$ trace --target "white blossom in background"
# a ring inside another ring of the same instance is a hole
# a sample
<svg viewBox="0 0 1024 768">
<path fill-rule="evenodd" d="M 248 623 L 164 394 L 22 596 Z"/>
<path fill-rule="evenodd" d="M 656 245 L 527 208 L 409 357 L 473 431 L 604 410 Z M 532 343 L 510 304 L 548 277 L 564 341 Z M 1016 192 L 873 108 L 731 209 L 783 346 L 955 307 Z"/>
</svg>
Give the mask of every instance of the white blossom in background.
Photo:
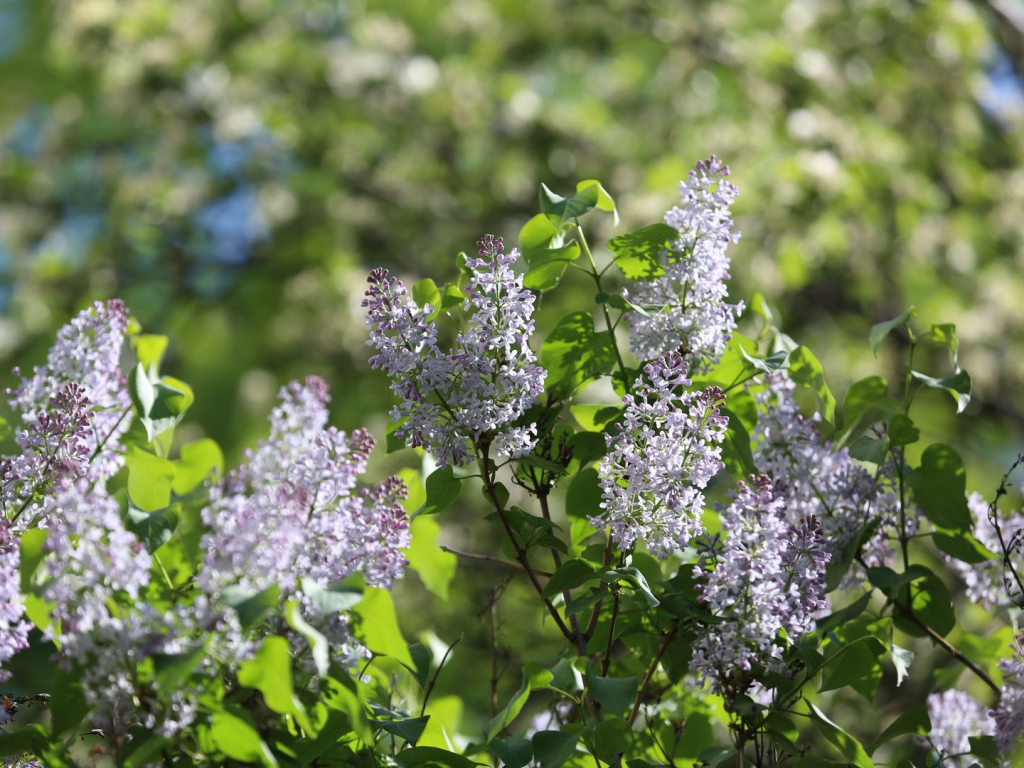
<svg viewBox="0 0 1024 768">
<path fill-rule="evenodd" d="M 665 215 L 665 223 L 678 231 L 678 238 L 660 258 L 663 274 L 637 283 L 624 292 L 624 297 L 635 305 L 665 308 L 645 314 L 630 312 L 631 350 L 640 360 L 651 360 L 669 352 L 679 352 L 691 361 L 693 370 L 704 372 L 718 361 L 736 326 L 736 320 L 743 311 L 743 303 L 727 304 L 730 261 L 727 247 L 740 238 L 734 231 L 730 208 L 739 190 L 728 181 L 729 168 L 712 155 L 708 160 L 699 162 L 679 187 L 681 203 Z"/>
<path fill-rule="evenodd" d="M 606 436 L 609 451 L 597 466 L 603 498 L 601 514 L 590 519 L 597 528 L 609 527 L 612 538 L 620 549 L 627 550 L 638 540 L 643 541 L 650 552 L 662 558 L 688 545 L 691 539 L 702 532 L 703 490 L 712 477 L 724 466 L 720 460 L 721 446 L 729 420 L 718 412 L 724 398 L 720 389 L 713 387 L 697 392 L 675 392 L 692 383 L 686 378 L 688 365 L 677 351 L 646 365 L 642 375 L 636 379 L 633 392 L 622 399 L 626 406 L 619 434 Z"/>
</svg>

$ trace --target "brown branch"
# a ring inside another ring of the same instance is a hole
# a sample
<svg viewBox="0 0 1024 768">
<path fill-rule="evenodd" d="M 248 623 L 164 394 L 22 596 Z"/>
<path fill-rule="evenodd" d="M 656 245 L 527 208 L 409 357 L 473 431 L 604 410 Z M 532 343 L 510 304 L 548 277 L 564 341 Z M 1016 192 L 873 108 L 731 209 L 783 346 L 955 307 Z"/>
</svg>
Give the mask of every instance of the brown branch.
<svg viewBox="0 0 1024 768">
<path fill-rule="evenodd" d="M 464 635 L 460 634 L 458 638 L 448 647 L 436 671 L 430 680 L 425 692 L 419 716 L 423 717 L 431 694 L 434 689 L 438 678 L 453 648 L 462 641 Z"/>
<path fill-rule="evenodd" d="M 1017 584 L 1020 597 L 1018 599 L 1024 599 L 1024 584 L 1011 558 L 1011 551 L 1014 547 L 1012 536 L 1010 545 L 1007 545 L 1004 539 L 999 521 L 998 503 L 1001 497 L 1007 494 L 1007 483 L 1012 472 L 1024 462 L 1024 454 L 1019 454 L 1011 466 L 1003 476 L 988 510 L 988 517 L 996 531 L 1003 557 L 1004 568 L 1009 570 Z M 1012 603 L 1017 603 L 1009 593 L 1009 589 L 1007 591 Z M 1004 574 L 1004 586 L 1008 585 Z"/>
<path fill-rule="evenodd" d="M 592 611 L 586 628 L 583 634 L 584 639 L 588 641 L 594 632 L 598 621 L 603 601 L 603 599 L 596 603 Z M 609 534 L 605 547 L 602 564 L 604 569 L 610 565 L 614 550 L 614 542 Z M 600 589 L 605 590 L 608 586 L 602 582 Z"/>
<path fill-rule="evenodd" d="M 441 544 L 440 550 L 457 556 L 461 558 L 473 560 L 489 562 L 508 567 L 524 572 L 526 569 L 518 562 L 495 557 L 489 555 L 458 550 Z M 550 578 L 553 574 L 545 571 L 534 569 L 534 573 L 542 577 Z"/>
<path fill-rule="evenodd" d="M 914 614 L 911 608 L 893 600 L 893 605 L 900 610 L 901 615 L 927 634 L 933 641 L 947 651 L 951 656 L 969 669 L 991 688 L 996 694 L 998 699 L 1001 695 L 1001 690 L 990 677 L 940 634 L 926 624 Z"/>
<path fill-rule="evenodd" d="M 650 665 L 647 670 L 638 690 L 630 713 L 627 719 L 628 724 L 632 725 L 638 714 L 646 694 L 646 691 L 657 669 L 668 646 L 675 637 L 678 627 L 673 627 L 670 631 L 663 633 L 658 649 Z"/>
<path fill-rule="evenodd" d="M 490 442 L 485 442 L 482 447 L 482 473 L 484 486 L 488 497 L 497 513 L 502 526 L 516 554 L 516 558 L 521 565 L 550 614 L 558 629 L 571 644 L 576 645 L 576 639 L 573 634 L 565 624 L 558 611 L 547 597 L 543 593 L 544 589 L 538 580 L 537 575 L 524 551 L 515 536 L 508 521 L 504 506 L 497 494 L 492 473 L 492 464 L 489 458 Z"/>
</svg>

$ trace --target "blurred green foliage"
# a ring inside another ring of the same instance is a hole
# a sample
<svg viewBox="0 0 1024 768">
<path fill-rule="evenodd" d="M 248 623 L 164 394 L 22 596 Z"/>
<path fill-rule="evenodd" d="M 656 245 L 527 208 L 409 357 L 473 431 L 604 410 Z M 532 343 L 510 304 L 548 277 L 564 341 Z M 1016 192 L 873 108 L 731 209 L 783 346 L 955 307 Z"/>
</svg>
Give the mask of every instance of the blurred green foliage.
<svg viewBox="0 0 1024 768">
<path fill-rule="evenodd" d="M 579 179 L 599 179 L 622 204 L 619 229 L 603 216 L 595 242 L 655 221 L 675 200 L 675 184 L 696 160 L 714 152 L 732 165 L 742 241 L 733 249 L 735 298 L 764 292 L 784 330 L 819 356 L 835 391 L 873 372 L 899 376 L 899 344 L 884 347 L 879 365 L 866 342 L 870 326 L 915 304 L 921 325 L 955 321 L 976 397 L 957 425 L 970 487 L 989 492 L 1024 426 L 1024 357 L 1010 353 L 1024 341 L 1024 167 L 1024 94 L 1002 16 L 968 0 L 769 0 L 558 3 L 551 0 L 351 0 L 1 0 L 0 22 L 0 359 L 39 359 L 58 325 L 91 299 L 120 295 L 146 329 L 173 337 L 165 369 L 193 385 L 197 398 L 181 439 L 212 436 L 232 459 L 259 436 L 278 384 L 314 372 L 332 382 L 336 424 L 369 426 L 382 441 L 389 396 L 381 378 L 368 372 L 360 303 L 367 268 L 385 264 L 409 280 L 453 275 L 452 257 L 489 230 L 511 241 L 536 208 L 539 183 L 567 193 Z M 459 632 L 487 602 L 481 586 L 459 581 L 447 603 L 431 602 L 433 624 Z M 542 323 L 593 297 L 590 284 L 570 270 L 555 306 L 541 305 Z M 938 437 L 953 420 L 944 392 L 922 399 Z M 462 652 L 479 654 L 480 680 L 490 662 L 485 620 Z M 474 547 L 479 523 L 449 540 Z M 459 503 L 450 520 L 468 520 L 473 508 Z M 940 351 L 931 369 L 944 370 Z"/>
</svg>

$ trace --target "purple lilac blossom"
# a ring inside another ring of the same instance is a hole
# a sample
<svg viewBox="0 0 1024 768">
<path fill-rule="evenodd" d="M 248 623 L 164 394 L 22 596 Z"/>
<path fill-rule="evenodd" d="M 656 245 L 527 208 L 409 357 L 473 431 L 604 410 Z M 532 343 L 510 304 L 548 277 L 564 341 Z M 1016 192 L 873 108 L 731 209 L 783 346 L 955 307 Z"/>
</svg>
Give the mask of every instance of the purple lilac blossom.
<svg viewBox="0 0 1024 768">
<path fill-rule="evenodd" d="M 989 504 L 979 493 L 971 493 L 968 498 L 968 506 L 975 519 L 973 534 L 978 541 L 997 556 L 981 562 L 969 564 L 945 554 L 946 564 L 965 582 L 967 596 L 973 602 L 978 603 L 988 610 L 1004 601 L 1008 593 L 1013 601 L 1017 598 L 1018 589 L 1013 579 L 1006 577 L 1001 546 L 998 535 L 989 515 Z M 1000 516 L 1000 528 L 1005 544 L 1019 554 L 1020 536 L 1024 528 L 1024 516 L 1018 510 L 1008 515 L 996 511 Z"/>
<path fill-rule="evenodd" d="M 662 275 L 636 284 L 623 294 L 632 304 L 662 306 L 664 310 L 648 314 L 634 313 L 630 314 L 631 350 L 640 360 L 650 360 L 670 351 L 678 351 L 692 361 L 694 370 L 705 371 L 718 361 L 744 308 L 742 301 L 734 305 L 725 302 L 728 292 L 725 281 L 729 279 L 730 260 L 726 252 L 729 244 L 739 240 L 739 233 L 734 233 L 730 208 L 739 190 L 728 181 L 729 168 L 712 155 L 708 160 L 697 163 L 688 180 L 679 184 L 681 204 L 665 214 L 665 223 L 677 230 L 679 236 L 671 250 L 661 254 Z"/>
<path fill-rule="evenodd" d="M 519 256 L 517 249 L 505 254 L 502 239 L 487 235 L 479 243 L 479 258 L 467 258 L 466 267 L 473 273 L 465 287 L 464 310 L 470 314 L 466 329 L 457 336 L 453 349 L 446 354 L 437 347 L 437 330 L 429 318 L 433 308 L 416 306 L 402 283 L 382 269 L 372 271 L 365 301 L 370 338 L 367 343 L 379 350 L 369 362 L 389 375 L 392 390 L 402 401 L 392 409 L 392 419 L 399 424 L 395 434 L 412 446 L 421 446 L 433 452 L 441 466 L 469 464 L 476 456 L 476 445 L 486 434 L 499 456 L 519 456 L 531 451 L 536 441 L 536 425 L 511 427 L 526 411 L 542 391 L 546 372 L 538 364 L 528 342 L 534 331 L 534 297 L 511 268 Z"/>
<path fill-rule="evenodd" d="M 994 723 L 994 734 L 997 745 L 1001 754 L 1006 757 L 1013 755 L 1019 749 L 1024 733 L 1024 634 L 1019 634 L 1014 642 L 1012 657 L 999 661 L 999 667 L 1003 673 L 1003 681 L 1000 698 L 997 707 L 989 713 Z"/>
<path fill-rule="evenodd" d="M 730 698 L 747 690 L 754 679 L 747 673 L 756 665 L 781 674 L 789 672 L 782 660 L 784 647 L 780 632 L 791 642 L 815 628 L 815 617 L 824 609 L 825 567 L 830 557 L 823 549 L 819 525 L 813 515 L 793 525 L 786 522 L 786 499 L 775 495 L 767 475 L 752 479 L 752 484 L 740 483 L 736 498 L 721 514 L 723 536 L 706 542 L 694 572 L 702 602 L 725 622 L 705 625 L 697 639 L 691 668 L 705 681 L 710 681 L 714 691 Z"/>
<path fill-rule="evenodd" d="M 10 673 L 2 668 L 14 655 L 28 646 L 28 635 L 31 626 L 23 619 L 24 607 L 20 593 L 20 551 L 18 541 L 12 536 L 11 525 L 8 521 L 0 520 L 0 684 L 10 678 Z"/>
<path fill-rule="evenodd" d="M 124 464 L 118 438 L 129 428 L 131 402 L 124 377 L 119 366 L 121 352 L 128 324 L 128 311 L 120 300 L 112 300 L 105 303 L 97 302 L 81 312 L 69 323 L 61 328 L 45 364 L 35 368 L 31 377 L 24 377 L 17 368 L 14 373 L 20 380 L 17 388 L 8 390 L 9 401 L 13 410 L 20 415 L 29 432 L 38 418 L 38 414 L 46 412 L 50 399 L 58 395 L 70 383 L 81 388 L 90 404 L 91 429 L 85 440 L 91 460 L 88 465 L 88 477 L 94 481 L 112 476 Z M 31 446 L 21 445 L 27 453 Z"/>
<path fill-rule="evenodd" d="M 994 723 L 983 706 L 966 693 L 955 689 L 929 695 L 926 704 L 931 726 L 929 740 L 943 758 L 943 764 L 952 768 L 971 764 L 975 761 L 965 756 L 949 760 L 945 756 L 960 755 L 971 751 L 969 739 L 974 736 L 992 735 Z"/>
<path fill-rule="evenodd" d="M 53 603 L 51 623 L 43 635 L 59 644 L 64 661 L 74 661 L 82 670 L 82 682 L 94 723 L 119 731 L 126 727 L 117 716 L 135 708 L 136 690 L 134 668 L 143 656 L 166 651 L 175 641 L 161 614 L 156 614 L 140 596 L 149 584 L 151 557 L 137 537 L 123 526 L 120 504 L 100 490 L 90 488 L 84 479 L 65 491 L 42 502 L 49 527 L 45 548 L 43 598 Z M 114 609 L 112 605 L 128 603 L 133 610 Z"/>
<path fill-rule="evenodd" d="M 614 541 L 623 550 L 629 549 L 638 540 L 642 540 L 651 552 L 662 558 L 688 545 L 691 539 L 704 531 L 701 519 L 704 503 L 702 490 L 723 465 L 719 458 L 728 420 L 718 412 L 723 399 L 721 390 L 711 387 L 701 391 L 676 394 L 675 390 L 692 384 L 686 377 L 688 366 L 681 354 L 675 351 L 645 366 L 643 376 L 637 378 L 633 393 L 622 398 L 626 407 L 620 433 L 606 437 L 609 452 L 597 466 L 603 498 L 601 514 L 590 519 L 599 529 L 608 526 Z"/>
<path fill-rule="evenodd" d="M 796 384 L 783 372 L 777 372 L 751 384 L 759 407 L 759 421 L 752 433 L 753 455 L 756 466 L 771 477 L 777 493 L 786 497 L 786 519 L 794 523 L 812 514 L 819 520 L 825 548 L 834 557 L 839 556 L 848 543 L 876 516 L 882 519 L 874 535 L 863 547 L 862 556 L 869 566 L 889 564 L 894 551 L 892 539 L 898 519 L 898 496 L 889 489 L 890 468 L 884 465 L 877 482 L 866 470 L 852 459 L 846 447 L 836 451 L 830 441 L 822 437 L 816 428 L 821 416 L 803 417 L 793 394 Z M 908 534 L 917 531 L 917 513 L 908 517 Z M 852 586 L 856 577 L 850 576 L 843 586 Z"/>
<path fill-rule="evenodd" d="M 303 383 L 293 382 L 280 390 L 280 405 L 271 414 L 270 437 L 246 455 L 246 462 L 210 492 L 210 503 L 202 513 L 209 531 L 204 537 L 205 560 L 197 581 L 205 597 L 196 613 L 220 624 L 219 629 L 232 637 L 233 655 L 244 658 L 255 646 L 242 635 L 232 611 L 222 611 L 215 606 L 228 594 L 239 589 L 254 594 L 277 585 L 283 600 L 297 598 L 313 613 L 310 598 L 300 591 L 305 579 L 327 588 L 355 573 L 361 573 L 369 586 L 388 588 L 403 573 L 406 563 L 402 550 L 409 545 L 408 519 L 401 504 L 407 490 L 397 478 L 391 478 L 372 489 L 357 487 L 375 442 L 364 429 L 348 434 L 327 426 L 329 394 L 325 382 L 312 376 Z M 326 626 L 336 641 L 335 654 L 348 657 L 352 650 L 344 646 L 345 628 L 343 619 Z"/>
</svg>

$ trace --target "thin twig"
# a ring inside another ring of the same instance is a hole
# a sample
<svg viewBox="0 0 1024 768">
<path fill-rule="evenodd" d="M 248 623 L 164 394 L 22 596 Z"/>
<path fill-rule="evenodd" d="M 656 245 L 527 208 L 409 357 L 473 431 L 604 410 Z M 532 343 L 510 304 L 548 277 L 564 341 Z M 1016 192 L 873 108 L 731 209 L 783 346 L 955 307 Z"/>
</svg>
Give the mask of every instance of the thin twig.
<svg viewBox="0 0 1024 768">
<path fill-rule="evenodd" d="M 933 641 L 944 649 L 954 658 L 973 672 L 996 693 L 997 697 L 1001 696 L 1001 690 L 990 677 L 940 634 L 926 624 L 914 614 L 911 608 L 894 600 L 892 604 L 900 610 L 901 615 L 927 634 Z"/>
<path fill-rule="evenodd" d="M 436 684 L 438 678 L 452 650 L 457 644 L 461 642 L 464 634 L 460 634 L 458 638 L 448 647 L 438 667 L 430 680 L 425 692 L 419 716 L 423 718 L 429 698 Z"/>
<path fill-rule="evenodd" d="M 525 572 L 526 570 L 520 563 L 515 561 L 499 558 L 484 554 L 461 551 L 444 545 L 441 545 L 439 550 L 455 555 L 461 558 L 489 562 L 501 565 Z M 553 574 L 545 571 L 534 569 L 534 573 L 540 576 L 550 578 Z"/>
<path fill-rule="evenodd" d="M 668 646 L 674 638 L 678 629 L 678 625 L 663 634 L 657 651 L 650 665 L 647 670 L 636 695 L 633 706 L 627 720 L 628 724 L 632 725 L 637 717 L 648 687 L 657 669 Z"/>
<path fill-rule="evenodd" d="M 613 607 L 609 629 L 609 633 L 604 656 L 602 662 L 602 677 L 606 677 L 609 669 L 611 658 L 611 653 L 614 641 L 614 632 L 619 609 L 620 591 L 620 587 L 616 585 L 612 588 L 613 594 Z"/>
<path fill-rule="evenodd" d="M 999 520 L 998 502 L 1002 496 L 1006 495 L 1009 477 L 1024 461 L 1024 454 L 1020 454 L 1011 466 L 1003 476 L 988 510 L 988 516 L 996 531 L 1003 556 L 1003 564 L 1011 573 L 1016 581 L 1021 599 L 1024 599 L 1024 585 L 1012 561 L 1011 554 L 1013 548 L 1013 538 L 1009 547 L 1004 540 Z M 1012 596 L 1008 594 L 1012 602 L 1017 603 Z"/>
<path fill-rule="evenodd" d="M 576 639 L 562 619 L 559 613 L 550 600 L 543 594 L 544 590 L 525 552 L 520 545 L 508 521 L 504 506 L 498 497 L 494 482 L 489 455 L 490 443 L 484 443 L 482 447 L 482 461 L 484 486 L 488 496 L 493 505 L 508 539 L 513 547 L 517 559 L 523 568 L 559 630 L 570 643 L 576 645 Z"/>
</svg>

